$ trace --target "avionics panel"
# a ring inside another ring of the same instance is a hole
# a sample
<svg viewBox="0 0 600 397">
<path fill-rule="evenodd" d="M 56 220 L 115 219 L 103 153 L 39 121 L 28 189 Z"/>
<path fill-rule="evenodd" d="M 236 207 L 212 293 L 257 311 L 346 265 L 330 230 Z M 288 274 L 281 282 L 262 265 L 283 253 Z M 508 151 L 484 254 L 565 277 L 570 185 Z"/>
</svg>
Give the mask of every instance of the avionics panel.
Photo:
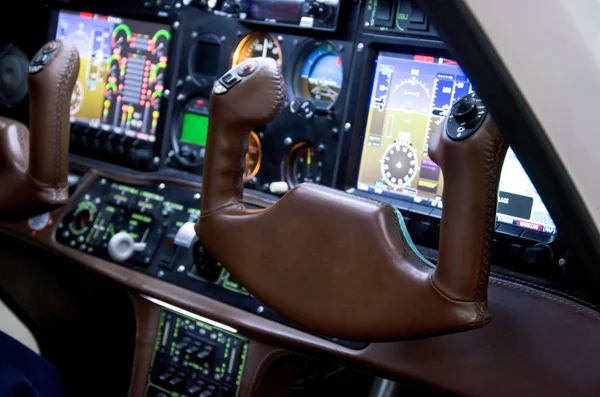
<svg viewBox="0 0 600 397">
<path fill-rule="evenodd" d="M 298 327 L 293 323 L 277 314 L 272 309 L 265 307 L 255 298 L 235 279 L 221 265 L 196 237 L 193 225 L 200 219 L 201 195 L 194 190 L 165 184 L 133 186 L 102 178 L 80 197 L 66 216 L 60 220 L 57 229 L 56 240 L 61 244 L 88 255 L 108 261 L 117 262 L 122 266 L 209 297 L 225 304 L 233 306 L 289 326 Z M 367 346 L 364 342 L 347 341 L 334 339 L 335 343 L 358 350 Z M 137 248 L 132 251 L 127 248 L 128 243 L 118 236 L 127 233 L 133 242 L 137 243 Z M 129 253 L 115 257 L 115 252 L 126 248 Z M 259 208 L 254 206 L 248 206 L 249 210 Z"/>
<path fill-rule="evenodd" d="M 283 1 L 279 0 L 245 0 L 240 2 L 240 6 L 239 19 L 272 25 L 278 25 L 291 26 L 319 30 L 334 31 L 337 25 L 341 3 L 341 0 L 287 0 Z"/>
<path fill-rule="evenodd" d="M 170 306 L 171 310 L 163 309 L 161 313 L 145 395 L 149 397 L 159 397 L 169 395 L 215 397 L 233 397 L 238 396 L 249 345 L 248 339 L 238 334 L 235 329 L 161 302 L 165 306 Z M 159 302 L 152 298 L 147 298 L 154 302 Z"/>
<path fill-rule="evenodd" d="M 67 40 L 75 44 L 80 54 L 81 68 L 71 102 L 71 122 L 146 141 L 154 142 L 156 138 L 162 96 L 165 89 L 165 81 L 171 35 L 168 25 L 89 13 L 61 10 L 58 16 L 56 38 Z"/>
<path fill-rule="evenodd" d="M 428 145 L 432 133 L 442 121 L 455 101 L 474 90 L 458 63 L 448 59 L 428 56 L 381 52 L 376 60 L 366 128 L 356 189 L 436 207 L 442 208 L 443 177 L 440 168 L 428 157 Z M 509 150 L 502 172 L 499 195 L 497 221 L 536 231 L 555 234 L 556 228 L 541 199 L 513 152 Z"/>
</svg>

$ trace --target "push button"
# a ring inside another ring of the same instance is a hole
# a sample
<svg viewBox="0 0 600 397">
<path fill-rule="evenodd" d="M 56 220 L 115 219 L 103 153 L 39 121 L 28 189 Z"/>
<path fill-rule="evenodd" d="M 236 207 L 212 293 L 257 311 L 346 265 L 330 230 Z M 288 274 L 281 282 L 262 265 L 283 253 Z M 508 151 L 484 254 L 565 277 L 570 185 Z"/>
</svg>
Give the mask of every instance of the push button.
<svg viewBox="0 0 600 397">
<path fill-rule="evenodd" d="M 231 88 L 232 87 L 241 81 L 241 79 L 231 73 L 227 73 L 222 77 L 221 81 L 227 88 Z"/>
<path fill-rule="evenodd" d="M 239 67 L 237 74 L 242 77 L 248 76 L 249 75 L 253 73 L 258 67 L 258 63 L 253 61 L 248 61 Z"/>
<path fill-rule="evenodd" d="M 55 51 L 59 48 L 59 42 L 57 41 L 52 41 L 45 45 L 43 52 L 45 54 L 49 54 Z"/>
</svg>

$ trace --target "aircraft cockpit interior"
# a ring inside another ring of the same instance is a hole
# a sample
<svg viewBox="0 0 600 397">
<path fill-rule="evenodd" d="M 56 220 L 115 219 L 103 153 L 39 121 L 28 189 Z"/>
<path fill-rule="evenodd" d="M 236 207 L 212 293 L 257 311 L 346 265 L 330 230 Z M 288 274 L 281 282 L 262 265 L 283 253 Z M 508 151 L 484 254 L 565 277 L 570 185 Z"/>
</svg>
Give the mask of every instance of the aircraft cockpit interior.
<svg viewBox="0 0 600 397">
<path fill-rule="evenodd" d="M 600 167 L 593 130 L 600 78 L 600 58 L 597 44 L 600 5 L 592 0 L 543 0 L 490 2 L 481 0 L 38 0 L 11 4 L 0 40 L 0 396 L 261 397 L 347 396 L 369 397 L 438 396 L 600 396 L 600 215 L 595 170 Z"/>
</svg>

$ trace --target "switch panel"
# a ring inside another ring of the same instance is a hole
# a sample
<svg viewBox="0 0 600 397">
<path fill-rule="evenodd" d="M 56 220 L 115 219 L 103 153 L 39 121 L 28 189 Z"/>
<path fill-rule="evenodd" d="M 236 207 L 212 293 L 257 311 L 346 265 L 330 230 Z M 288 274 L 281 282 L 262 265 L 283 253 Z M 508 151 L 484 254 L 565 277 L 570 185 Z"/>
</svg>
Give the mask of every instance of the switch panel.
<svg viewBox="0 0 600 397">
<path fill-rule="evenodd" d="M 367 30 L 405 34 L 431 36 L 437 36 L 437 34 L 430 24 L 426 16 L 421 9 L 418 8 L 414 0 L 367 0 L 364 16 L 364 26 Z"/>
<path fill-rule="evenodd" d="M 238 395 L 248 350 L 248 339 L 236 333 L 202 321 L 176 313 L 163 308 L 160 318 L 159 327 L 156 338 L 151 368 L 149 372 L 149 381 L 146 388 L 146 396 L 172 396 L 176 395 L 190 397 L 234 397 Z"/>
<path fill-rule="evenodd" d="M 179 286 L 227 304 L 284 324 L 295 326 L 290 321 L 283 318 L 270 309 L 265 307 L 222 267 L 218 260 L 197 239 L 194 227 L 200 217 L 201 195 L 198 191 L 166 184 L 133 186 L 107 179 L 101 179 L 83 194 L 70 211 L 58 224 L 56 238 L 59 243 L 91 256 L 117 263 L 122 266 Z M 336 343 L 358 349 L 364 348 L 367 343 L 334 339 Z M 259 207 L 247 206 L 252 210 Z"/>
</svg>

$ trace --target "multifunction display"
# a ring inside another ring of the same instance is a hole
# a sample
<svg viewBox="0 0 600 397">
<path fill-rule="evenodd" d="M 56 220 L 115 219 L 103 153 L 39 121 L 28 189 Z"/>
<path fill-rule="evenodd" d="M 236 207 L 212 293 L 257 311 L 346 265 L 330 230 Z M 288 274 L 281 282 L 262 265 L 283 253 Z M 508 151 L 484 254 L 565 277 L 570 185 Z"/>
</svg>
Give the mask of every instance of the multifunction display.
<svg viewBox="0 0 600 397">
<path fill-rule="evenodd" d="M 87 125 L 91 127 L 148 141 L 155 141 L 160 112 L 161 99 L 163 95 L 171 34 L 168 26 L 157 23 L 132 20 L 83 12 L 60 11 L 58 19 L 56 38 L 70 41 L 76 46 L 80 54 L 81 68 L 71 102 L 71 122 Z"/>
<path fill-rule="evenodd" d="M 467 77 L 457 63 L 448 59 L 422 55 L 411 55 L 383 52 L 377 56 L 357 186 L 361 190 L 442 208 L 443 180 L 441 170 L 428 156 L 429 141 L 434 130 L 443 120 L 456 100 L 472 92 L 473 88 Z M 497 221 L 547 233 L 555 233 L 555 226 L 539 196 L 513 152 L 509 150 L 504 166 L 501 178 Z"/>
</svg>

